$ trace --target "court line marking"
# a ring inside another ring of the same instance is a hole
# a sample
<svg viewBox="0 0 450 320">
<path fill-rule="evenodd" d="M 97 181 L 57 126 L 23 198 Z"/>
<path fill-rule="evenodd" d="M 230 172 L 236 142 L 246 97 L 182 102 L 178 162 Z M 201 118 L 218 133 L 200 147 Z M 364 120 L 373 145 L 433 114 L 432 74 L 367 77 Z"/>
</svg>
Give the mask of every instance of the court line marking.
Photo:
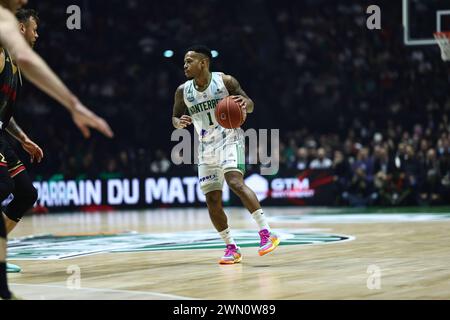
<svg viewBox="0 0 450 320">
<path fill-rule="evenodd" d="M 166 243 L 156 243 L 152 246 L 157 246 L 161 245 L 161 248 L 155 248 L 151 249 L 139 247 L 129 249 L 130 243 L 112 245 L 114 246 L 83 252 L 79 252 L 65 255 L 60 257 L 56 256 L 31 258 L 27 257 L 9 257 L 9 261 L 61 261 L 85 257 L 102 254 L 123 254 L 149 252 L 174 252 L 185 251 L 191 248 L 197 242 L 183 243 L 175 243 L 172 246 Z M 308 228 L 288 229 L 280 228 L 280 233 L 289 235 L 307 232 L 309 236 L 332 236 L 345 237 L 346 239 L 327 242 L 323 241 L 313 241 L 310 243 L 297 243 L 293 245 L 325 245 L 354 240 L 355 238 L 350 235 L 340 235 L 316 232 L 319 231 L 332 230 L 328 228 Z M 208 239 L 194 239 L 194 241 L 200 240 L 200 244 L 195 245 L 195 250 L 217 250 L 221 247 L 209 248 L 212 246 L 219 246 L 223 245 L 221 239 L 215 238 Z M 154 237 L 160 236 L 165 237 L 174 235 L 177 233 L 149 233 L 147 234 L 134 231 L 128 233 L 140 236 L 150 235 Z M 34 244 L 27 247 L 34 248 L 51 247 L 55 243 L 48 243 L 46 244 Z M 212 230 L 203 230 L 187 231 L 194 235 L 205 233 L 212 233 Z M 257 244 L 257 239 L 244 239 L 239 244 Z M 28 236 L 17 238 L 16 242 L 22 240 L 31 239 L 38 236 Z M 250 231 L 246 229 L 236 229 L 245 233 Z M 286 240 L 289 243 L 290 238 L 284 239 L 282 236 L 282 242 Z M 201 241 L 212 241 L 212 242 L 202 244 Z M 46 234 L 47 237 L 53 234 Z M 127 249 L 122 251 L 122 248 Z"/>
<path fill-rule="evenodd" d="M 95 292 L 114 292 L 118 293 L 139 294 L 152 296 L 156 296 L 164 298 L 182 300 L 198 300 L 197 298 L 187 297 L 177 295 L 161 293 L 157 292 L 149 291 L 144 291 L 124 290 L 120 289 L 98 288 L 81 287 L 78 289 L 70 289 L 65 286 L 52 285 L 38 284 L 25 284 L 11 283 L 10 286 L 21 286 L 40 287 L 44 288 L 63 289 L 69 290 L 74 292 L 83 290 Z M 102 300 L 107 300 L 106 298 Z"/>
</svg>

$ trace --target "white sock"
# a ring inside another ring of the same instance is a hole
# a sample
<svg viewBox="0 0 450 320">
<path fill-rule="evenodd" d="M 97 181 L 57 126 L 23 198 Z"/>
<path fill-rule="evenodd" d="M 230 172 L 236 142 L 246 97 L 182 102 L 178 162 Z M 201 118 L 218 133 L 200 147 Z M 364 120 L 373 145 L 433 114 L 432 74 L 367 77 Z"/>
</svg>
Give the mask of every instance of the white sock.
<svg viewBox="0 0 450 320">
<path fill-rule="evenodd" d="M 251 214 L 253 218 L 256 222 L 261 230 L 266 229 L 270 232 L 271 230 L 266 219 L 262 209 L 259 209 L 257 210 Z"/>
<path fill-rule="evenodd" d="M 226 229 L 220 232 L 219 233 L 221 237 L 227 245 L 232 244 L 236 245 L 235 241 L 234 240 L 231 235 L 231 232 L 229 228 Z"/>
</svg>

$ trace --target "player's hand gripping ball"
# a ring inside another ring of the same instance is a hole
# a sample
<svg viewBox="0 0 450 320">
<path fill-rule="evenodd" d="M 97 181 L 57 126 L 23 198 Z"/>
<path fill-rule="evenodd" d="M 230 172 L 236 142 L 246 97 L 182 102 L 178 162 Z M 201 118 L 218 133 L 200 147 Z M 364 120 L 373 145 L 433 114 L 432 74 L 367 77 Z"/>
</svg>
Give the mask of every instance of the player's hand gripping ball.
<svg viewBox="0 0 450 320">
<path fill-rule="evenodd" d="M 227 96 L 218 103 L 215 110 L 215 116 L 218 123 L 223 127 L 229 129 L 238 128 L 245 122 L 247 114 L 246 110 L 245 105 L 240 97 L 234 96 Z"/>
</svg>

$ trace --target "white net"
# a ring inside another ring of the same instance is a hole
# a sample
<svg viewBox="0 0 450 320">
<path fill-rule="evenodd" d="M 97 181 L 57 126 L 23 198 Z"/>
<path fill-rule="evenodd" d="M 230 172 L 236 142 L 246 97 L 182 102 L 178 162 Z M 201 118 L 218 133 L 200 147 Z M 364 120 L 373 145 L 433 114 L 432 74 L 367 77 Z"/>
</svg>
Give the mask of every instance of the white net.
<svg viewBox="0 0 450 320">
<path fill-rule="evenodd" d="M 444 61 L 450 61 L 450 32 L 437 32 L 433 34 L 441 50 L 441 56 Z"/>
</svg>

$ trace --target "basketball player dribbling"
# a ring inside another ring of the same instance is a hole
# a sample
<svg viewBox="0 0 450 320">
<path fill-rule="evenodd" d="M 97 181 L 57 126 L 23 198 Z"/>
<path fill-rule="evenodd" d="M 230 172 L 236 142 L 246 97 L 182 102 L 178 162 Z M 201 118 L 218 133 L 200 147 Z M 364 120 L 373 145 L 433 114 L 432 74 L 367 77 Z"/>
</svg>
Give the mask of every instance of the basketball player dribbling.
<svg viewBox="0 0 450 320">
<path fill-rule="evenodd" d="M 28 2 L 26 0 L 0 0 L 0 50 L 5 58 L 4 69 L 0 77 L 0 86 L 3 92 L 0 96 L 1 116 L 0 130 L 2 135 L 10 120 L 16 100 L 17 92 L 20 86 L 20 70 L 35 85 L 68 109 L 74 122 L 86 138 L 90 137 L 90 128 L 96 129 L 108 137 L 113 137 L 113 133 L 106 121 L 99 117 L 83 105 L 79 100 L 64 84 L 48 66 L 42 58 L 34 52 L 18 30 L 19 23 L 13 14 Z M 8 288 L 6 272 L 6 255 L 7 239 L 4 219 L 0 216 L 0 299 L 10 299 L 14 298 Z M 8 158 L 2 145 L 0 148 L 0 158 L 2 165 L 0 165 L 0 204 L 14 189 L 14 182 L 11 178 L 8 168 Z"/>
<path fill-rule="evenodd" d="M 259 202 L 254 192 L 245 184 L 243 179 L 245 171 L 244 135 L 237 129 L 226 129 L 220 126 L 216 120 L 214 110 L 220 100 L 231 95 L 246 113 L 253 113 L 254 103 L 241 88 L 239 82 L 232 76 L 210 71 L 210 66 L 212 59 L 211 50 L 205 46 L 196 46 L 189 48 L 184 58 L 184 69 L 185 75 L 189 80 L 176 89 L 172 121 L 175 128 L 182 129 L 193 123 L 199 138 L 199 151 L 198 172 L 200 187 L 205 196 L 211 221 L 226 245 L 225 253 L 218 263 L 223 264 L 230 264 L 239 263 L 242 258 L 241 251 L 232 237 L 225 212 L 222 205 L 222 191 L 224 179 L 232 191 L 239 197 L 246 208 L 259 226 L 260 246 L 258 251 L 260 256 L 264 255 L 274 250 L 281 243 L 278 235 L 271 231 Z"/>
</svg>

